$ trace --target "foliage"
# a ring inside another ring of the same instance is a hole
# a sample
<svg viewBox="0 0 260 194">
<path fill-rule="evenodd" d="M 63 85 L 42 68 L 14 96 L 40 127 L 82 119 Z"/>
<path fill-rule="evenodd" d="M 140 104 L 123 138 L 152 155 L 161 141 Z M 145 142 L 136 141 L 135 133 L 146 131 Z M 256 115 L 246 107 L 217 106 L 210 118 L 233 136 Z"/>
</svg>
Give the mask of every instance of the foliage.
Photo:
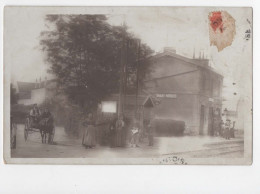
<svg viewBox="0 0 260 194">
<path fill-rule="evenodd" d="M 118 92 L 120 81 L 120 72 L 121 64 L 127 64 L 126 69 L 129 78 L 137 72 L 138 39 L 128 32 L 126 26 L 110 26 L 105 15 L 47 15 L 46 22 L 50 30 L 41 32 L 41 42 L 42 49 L 46 54 L 46 59 L 50 66 L 49 72 L 56 76 L 59 86 L 71 100 L 91 110 L 95 109 L 97 104 L 107 95 Z M 139 58 L 145 58 L 152 53 L 151 49 L 142 44 L 139 50 Z"/>
</svg>

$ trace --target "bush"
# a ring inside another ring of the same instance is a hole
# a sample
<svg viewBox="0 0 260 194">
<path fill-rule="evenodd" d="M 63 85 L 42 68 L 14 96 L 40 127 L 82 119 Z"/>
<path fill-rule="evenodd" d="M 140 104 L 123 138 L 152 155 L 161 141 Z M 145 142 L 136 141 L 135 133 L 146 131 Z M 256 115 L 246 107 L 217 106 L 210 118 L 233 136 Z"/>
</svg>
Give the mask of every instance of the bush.
<svg viewBox="0 0 260 194">
<path fill-rule="evenodd" d="M 18 104 L 14 104 L 16 105 L 11 105 L 11 114 L 13 117 L 13 121 L 16 123 L 24 123 L 27 116 L 28 115 L 30 110 L 32 109 L 33 105 L 27 105 L 29 106 Z"/>
</svg>

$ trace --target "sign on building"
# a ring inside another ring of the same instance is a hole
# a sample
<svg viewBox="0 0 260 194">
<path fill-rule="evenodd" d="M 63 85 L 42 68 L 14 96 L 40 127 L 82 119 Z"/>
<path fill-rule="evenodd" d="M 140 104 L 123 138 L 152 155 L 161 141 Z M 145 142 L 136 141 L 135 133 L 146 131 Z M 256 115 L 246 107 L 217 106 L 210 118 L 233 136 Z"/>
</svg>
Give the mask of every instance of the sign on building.
<svg viewBox="0 0 260 194">
<path fill-rule="evenodd" d="M 104 113 L 116 113 L 117 111 L 117 102 L 115 101 L 102 101 L 101 107 L 101 111 Z"/>
<path fill-rule="evenodd" d="M 212 98 L 207 99 L 210 101 L 208 102 L 214 102 L 214 99 Z"/>
<path fill-rule="evenodd" d="M 156 94 L 156 97 L 159 98 L 177 98 L 177 95 L 175 94 Z"/>
</svg>

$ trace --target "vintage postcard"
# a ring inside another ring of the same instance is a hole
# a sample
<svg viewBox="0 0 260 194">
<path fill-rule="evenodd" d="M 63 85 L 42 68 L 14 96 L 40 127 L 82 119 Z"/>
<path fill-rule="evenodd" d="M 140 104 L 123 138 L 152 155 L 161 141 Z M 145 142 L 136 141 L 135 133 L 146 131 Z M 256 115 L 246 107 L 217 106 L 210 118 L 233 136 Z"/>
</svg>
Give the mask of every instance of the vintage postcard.
<svg viewBox="0 0 260 194">
<path fill-rule="evenodd" d="M 253 41 L 252 8 L 246 7 L 69 7 L 31 7 L 7 6 L 4 10 L 4 161 L 9 164 L 165 164 L 187 165 L 191 164 L 218 165 L 252 165 L 252 113 L 252 45 Z"/>
</svg>

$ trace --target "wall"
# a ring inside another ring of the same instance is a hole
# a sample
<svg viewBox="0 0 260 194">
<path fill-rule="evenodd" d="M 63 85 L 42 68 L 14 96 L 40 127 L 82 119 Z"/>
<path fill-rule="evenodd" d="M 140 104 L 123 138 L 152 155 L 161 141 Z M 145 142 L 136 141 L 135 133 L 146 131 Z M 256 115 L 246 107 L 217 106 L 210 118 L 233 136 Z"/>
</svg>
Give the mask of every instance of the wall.
<svg viewBox="0 0 260 194">
<path fill-rule="evenodd" d="M 18 104 L 29 105 L 33 104 L 32 103 L 31 99 L 19 99 L 18 102 Z"/>
<path fill-rule="evenodd" d="M 210 107 L 212 107 L 213 112 L 217 108 L 221 109 L 221 102 L 223 78 L 219 75 L 211 70 L 203 67 L 199 67 L 183 60 L 169 56 L 164 56 L 155 58 L 151 61 L 148 73 L 145 78 L 145 81 L 142 88 L 154 94 L 172 94 L 176 95 L 176 98 L 159 98 L 162 102 L 154 108 L 154 112 L 157 118 L 178 120 L 185 122 L 187 128 L 186 132 L 193 134 L 199 134 L 200 130 L 200 116 L 201 105 L 204 105 L 204 123 L 202 131 L 203 136 L 208 134 L 209 114 Z"/>
<path fill-rule="evenodd" d="M 151 60 L 148 70 L 148 72 L 150 73 L 146 74 L 145 80 L 172 75 L 173 75 L 186 72 L 188 71 L 192 71 L 197 69 L 196 65 L 192 64 L 170 56 L 165 56 L 157 58 Z"/>
<path fill-rule="evenodd" d="M 177 93 L 176 98 L 159 98 L 160 100 L 160 104 L 155 107 L 154 110 L 155 117 L 159 119 L 170 119 L 178 121 L 184 121 L 187 128 L 187 130 L 191 131 L 198 130 L 198 124 L 199 122 L 197 121 L 199 118 L 197 114 L 198 110 L 197 111 L 198 97 L 197 95 L 189 94 L 178 94 Z"/>
<path fill-rule="evenodd" d="M 199 68 L 195 65 L 170 56 L 162 56 L 164 57 L 157 58 L 153 60 L 149 68 L 152 69 L 146 77 L 146 79 L 153 79 L 144 83 L 144 89 L 149 91 L 155 94 L 175 94 L 177 98 L 159 98 L 162 102 L 157 106 L 156 106 L 154 111 L 157 118 L 178 120 L 180 121 L 184 121 L 186 126 L 186 132 L 190 134 L 199 134 L 200 116 L 199 94 L 201 90 L 202 80 L 201 68 Z M 164 77 L 166 78 L 159 78 Z"/>
<path fill-rule="evenodd" d="M 31 99 L 32 103 L 42 104 L 45 100 L 46 96 L 46 90 L 45 88 L 41 88 L 39 89 L 35 89 L 31 91 Z"/>
<path fill-rule="evenodd" d="M 200 75 L 199 70 L 177 76 L 166 77 L 168 78 L 157 79 L 150 81 L 144 83 L 144 89 L 148 90 L 155 93 L 193 93 L 198 94 L 200 90 L 200 85 L 199 87 L 200 79 Z"/>
<path fill-rule="evenodd" d="M 222 96 L 222 92 L 223 78 L 219 75 L 207 69 L 201 68 L 200 75 L 200 93 L 209 97 L 220 97 Z"/>
</svg>

